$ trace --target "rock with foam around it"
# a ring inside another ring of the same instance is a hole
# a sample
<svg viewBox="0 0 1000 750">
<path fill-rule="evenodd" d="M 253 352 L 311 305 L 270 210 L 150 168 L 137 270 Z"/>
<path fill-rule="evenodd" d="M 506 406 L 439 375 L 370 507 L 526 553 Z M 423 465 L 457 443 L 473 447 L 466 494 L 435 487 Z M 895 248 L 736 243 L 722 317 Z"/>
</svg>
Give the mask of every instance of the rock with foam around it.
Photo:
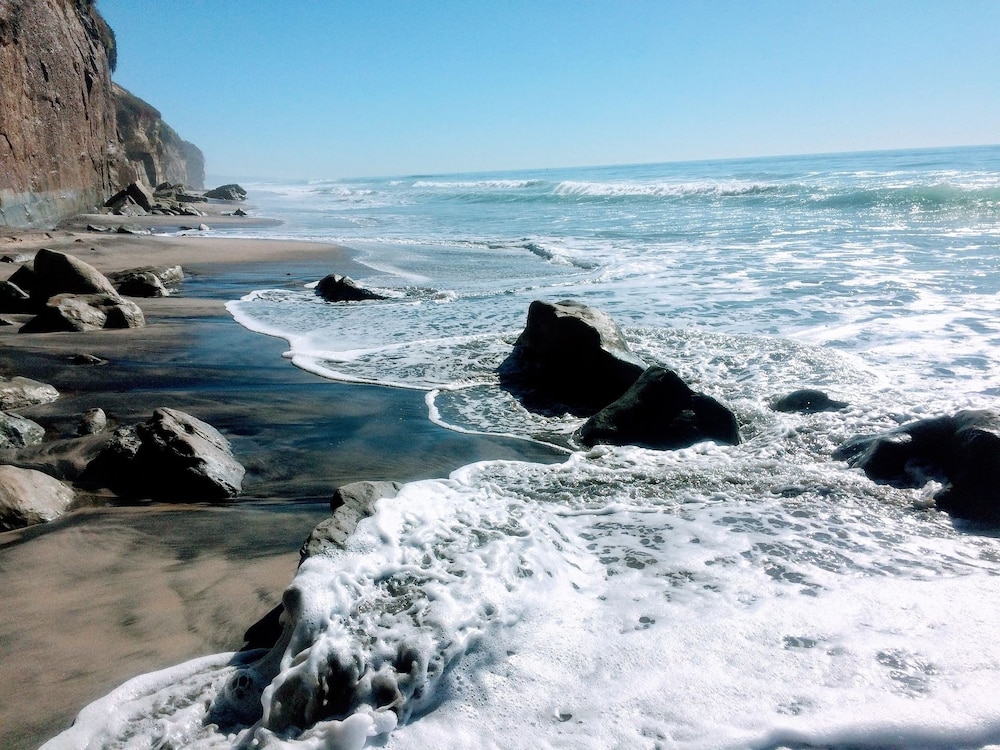
<svg viewBox="0 0 1000 750">
<path fill-rule="evenodd" d="M 770 407 L 776 411 L 786 412 L 812 413 L 830 411 L 837 411 L 847 408 L 848 404 L 831 398 L 825 392 L 815 389 L 799 389 L 773 401 Z"/>
<path fill-rule="evenodd" d="M 114 292 L 110 294 L 89 294 L 85 295 L 63 294 L 51 297 L 41 312 L 22 327 L 19 333 L 72 332 L 106 329 L 139 328 L 145 326 L 145 319 L 141 309 L 134 302 L 125 299 Z"/>
<path fill-rule="evenodd" d="M 841 445 L 834 454 L 834 458 L 861 469 L 873 480 L 904 487 L 920 487 L 932 479 L 943 482 L 943 487 L 933 496 L 937 507 L 958 518 L 995 523 L 1000 522 L 1000 412 L 989 410 L 964 410 L 953 415 L 915 421 L 883 434 L 855 437 Z"/>
<path fill-rule="evenodd" d="M 52 402 L 59 397 L 59 393 L 53 386 L 27 378 L 17 376 L 9 378 L 0 376 L 0 410 L 12 410 L 34 405 Z"/>
<path fill-rule="evenodd" d="M 322 279 L 316 286 L 316 293 L 328 301 L 334 302 L 376 300 L 385 299 L 385 297 L 365 288 L 358 286 L 356 282 L 349 277 L 334 274 L 330 274 Z"/>
<path fill-rule="evenodd" d="M 617 399 L 636 381 L 645 368 L 645 364 L 631 352 L 617 324 L 606 313 L 572 300 L 556 302 L 533 301 L 529 307 L 525 329 L 516 341 L 512 352 L 498 369 L 501 385 L 532 411 L 568 411 L 581 416 L 590 416 Z"/>
<path fill-rule="evenodd" d="M 212 426 L 190 415 L 175 409 L 163 408 L 155 411 L 148 422 L 117 429 L 102 451 L 87 467 L 81 480 L 86 483 L 109 487 L 119 494 L 168 502 L 226 502 L 240 495 L 245 469 L 235 460 L 228 440 Z"/>
<path fill-rule="evenodd" d="M 5 465 L 0 467 L 0 530 L 10 530 L 53 520 L 65 513 L 75 498 L 75 492 L 58 480 L 38 471 Z"/>
<path fill-rule="evenodd" d="M 331 501 L 332 516 L 315 527 L 300 549 L 300 562 L 327 549 L 334 548 L 342 548 L 347 539 L 356 527 L 360 520 L 374 514 L 375 504 L 379 499 L 395 497 L 403 485 L 393 481 L 360 481 L 341 486 L 335 492 Z"/>
<path fill-rule="evenodd" d="M 632 445 L 661 450 L 676 450 L 705 440 L 734 445 L 740 442 L 738 425 L 734 414 L 725 406 L 710 396 L 692 390 L 676 373 L 659 366 L 654 366 L 647 369 L 625 394 L 585 422 L 576 433 L 576 437 L 583 445 L 592 446 L 600 443 L 615 445 Z"/>
<path fill-rule="evenodd" d="M 19 448 L 40 443 L 44 438 L 45 430 L 42 426 L 33 421 L 22 416 L 0 410 L 0 449 L 11 448 Z"/>
</svg>

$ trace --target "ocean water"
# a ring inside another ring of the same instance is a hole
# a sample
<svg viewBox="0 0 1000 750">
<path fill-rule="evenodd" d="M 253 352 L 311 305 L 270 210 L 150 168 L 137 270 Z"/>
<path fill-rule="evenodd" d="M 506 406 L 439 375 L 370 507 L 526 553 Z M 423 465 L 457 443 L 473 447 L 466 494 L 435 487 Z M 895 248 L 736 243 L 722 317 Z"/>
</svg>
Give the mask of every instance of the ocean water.
<svg viewBox="0 0 1000 750">
<path fill-rule="evenodd" d="M 930 505 L 938 484 L 907 490 L 874 483 L 830 455 L 847 438 L 962 409 L 995 407 L 1000 384 L 1000 146 L 502 173 L 245 185 L 258 212 L 286 220 L 263 236 L 337 241 L 355 249 L 372 272 L 361 281 L 389 298 L 361 304 L 323 302 L 310 290 L 258 290 L 228 305 L 236 320 L 255 331 L 287 339 L 291 363 L 331 379 L 416 389 L 426 394 L 427 417 L 445 428 L 543 442 L 566 451 L 562 463 L 484 462 L 463 467 L 449 477 L 411 483 L 360 525 L 345 551 L 308 559 L 286 593 L 290 636 L 268 656 L 219 654 L 136 679 L 94 704 L 46 748 L 625 748 L 986 747 L 1000 742 L 1000 539 L 995 528 L 954 521 Z M 577 299 L 611 314 L 640 358 L 668 367 L 735 410 L 744 440 L 738 447 L 704 443 L 678 451 L 576 446 L 571 437 L 580 419 L 532 414 L 498 387 L 494 369 L 510 351 L 532 299 Z M 774 412 L 773 399 L 802 387 L 819 388 L 850 405 L 844 411 L 803 415 Z"/>
</svg>

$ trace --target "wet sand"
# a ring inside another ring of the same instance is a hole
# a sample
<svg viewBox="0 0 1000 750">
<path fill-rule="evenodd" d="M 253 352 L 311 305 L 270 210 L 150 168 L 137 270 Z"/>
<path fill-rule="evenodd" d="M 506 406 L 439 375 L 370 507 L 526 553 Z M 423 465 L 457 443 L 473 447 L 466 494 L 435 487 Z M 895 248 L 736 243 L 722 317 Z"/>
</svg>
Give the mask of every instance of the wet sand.
<svg viewBox="0 0 1000 750">
<path fill-rule="evenodd" d="M 80 415 L 93 406 L 105 409 L 112 425 L 146 420 L 155 408 L 171 405 L 220 428 L 247 469 L 242 499 L 230 506 L 120 505 L 98 496 L 89 500 L 104 506 L 83 508 L 51 523 L 0 536 L 0 748 L 34 748 L 67 726 L 82 707 L 133 676 L 202 655 L 240 648 L 244 630 L 273 607 L 296 571 L 299 544 L 328 512 L 328 500 L 336 486 L 361 479 L 409 480 L 442 476 L 471 461 L 495 458 L 558 461 L 559 454 L 523 442 L 463 435 L 430 424 L 421 392 L 334 383 L 297 369 L 281 357 L 286 342 L 249 332 L 234 322 L 222 305 L 255 289 L 300 286 L 335 271 L 363 279 L 366 269 L 352 262 L 349 249 L 324 244 L 197 237 L 140 237 L 60 231 L 47 236 L 23 233 L 13 240 L 0 238 L 0 255 L 30 254 L 41 245 L 70 253 L 105 271 L 148 265 L 183 265 L 187 276 L 175 295 L 161 300 L 137 300 L 147 316 L 147 327 L 135 330 L 21 335 L 12 327 L 0 327 L 0 374 L 29 376 L 55 386 L 63 395 L 53 403 L 18 411 L 47 427 L 45 449 L 0 453 L 0 462 L 36 467 L 71 478 L 94 449 L 70 439 Z M 71 358 L 82 352 L 102 358 L 104 365 L 76 365 Z M 18 267 L 0 263 L 0 280 Z"/>
</svg>

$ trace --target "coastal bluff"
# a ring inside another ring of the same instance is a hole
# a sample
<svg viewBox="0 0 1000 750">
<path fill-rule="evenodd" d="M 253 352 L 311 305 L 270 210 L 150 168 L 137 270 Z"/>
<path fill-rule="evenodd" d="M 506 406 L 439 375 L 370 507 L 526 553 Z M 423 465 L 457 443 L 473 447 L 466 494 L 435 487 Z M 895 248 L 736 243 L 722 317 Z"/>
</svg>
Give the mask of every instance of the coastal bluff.
<svg viewBox="0 0 1000 750">
<path fill-rule="evenodd" d="M 51 227 L 66 217 L 103 204 L 120 186 L 140 179 L 155 185 L 160 180 L 186 180 L 190 186 L 201 187 L 204 169 L 201 151 L 180 139 L 154 109 L 110 81 L 118 57 L 114 33 L 95 8 L 93 0 L 9 0 L 0 6 L 0 225 L 15 227 Z"/>
</svg>

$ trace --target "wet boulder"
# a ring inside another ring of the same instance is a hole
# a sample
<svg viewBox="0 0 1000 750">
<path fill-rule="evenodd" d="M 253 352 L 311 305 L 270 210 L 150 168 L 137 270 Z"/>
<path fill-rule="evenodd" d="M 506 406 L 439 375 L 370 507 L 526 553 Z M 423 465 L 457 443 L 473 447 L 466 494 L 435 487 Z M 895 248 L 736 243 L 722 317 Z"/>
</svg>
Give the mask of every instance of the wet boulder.
<svg viewBox="0 0 1000 750">
<path fill-rule="evenodd" d="M 5 465 L 0 467 L 0 530 L 10 530 L 54 520 L 67 511 L 75 498 L 74 491 L 58 480 L 39 471 Z"/>
<path fill-rule="evenodd" d="M 0 410 L 10 410 L 22 408 L 28 406 L 52 402 L 59 397 L 59 393 L 53 386 L 27 378 L 17 376 L 9 378 L 0 376 Z"/>
<path fill-rule="evenodd" d="M 7 313 L 27 313 L 32 312 L 33 306 L 31 298 L 29 293 L 10 281 L 0 281 L 0 312 Z"/>
<path fill-rule="evenodd" d="M 571 299 L 554 303 L 534 300 L 529 307 L 526 326 L 516 341 L 511 353 L 498 368 L 501 386 L 517 398 L 530 410 L 544 412 L 569 412 L 582 416 L 590 416 L 622 396 L 644 371 L 646 365 L 631 352 L 617 324 L 606 313 Z"/>
<path fill-rule="evenodd" d="M 661 450 L 679 449 L 707 440 L 733 445 L 740 443 L 738 424 L 734 414 L 725 406 L 710 396 L 693 390 L 674 372 L 658 365 L 647 369 L 621 397 L 586 421 L 575 434 L 576 439 L 586 447 L 601 443 L 615 445 L 632 445 Z"/>
<path fill-rule="evenodd" d="M 334 302 L 351 301 L 359 301 L 385 299 L 384 296 L 359 286 L 350 277 L 333 274 L 329 274 L 316 285 L 316 293 L 328 301 Z"/>
<path fill-rule="evenodd" d="M 977 521 L 1000 522 L 1000 413 L 990 410 L 964 410 L 954 415 L 916 421 L 877 435 L 855 437 L 841 445 L 834 454 L 834 458 L 861 469 L 872 480 L 904 487 L 921 487 L 931 479 L 943 482 L 943 488 L 934 495 L 936 506 L 956 517 Z"/>
<path fill-rule="evenodd" d="M 360 481 L 341 486 L 335 492 L 331 501 L 332 516 L 317 525 L 303 544 L 300 550 L 300 562 L 329 548 L 341 548 L 362 519 L 374 514 L 375 504 L 380 498 L 395 498 L 402 486 L 399 482 L 392 481 Z"/>
<path fill-rule="evenodd" d="M 779 398 L 772 402 L 771 407 L 774 411 L 785 412 L 812 413 L 830 411 L 837 411 L 847 408 L 848 403 L 831 399 L 827 393 L 817 389 L 799 389 Z"/>
<path fill-rule="evenodd" d="M 50 298 L 40 313 L 21 327 L 19 333 L 64 332 L 74 332 L 105 329 L 139 328 L 145 325 L 145 318 L 140 308 L 134 303 L 119 296 L 113 289 L 111 294 L 60 294 Z"/>
<path fill-rule="evenodd" d="M 118 428 L 100 453 L 87 467 L 81 480 L 89 484 L 109 487 L 119 494 L 170 502 L 226 502 L 240 495 L 245 468 L 234 459 L 229 441 L 212 426 L 190 415 L 175 409 L 162 408 L 156 410 L 149 421 L 137 425 Z"/>
<path fill-rule="evenodd" d="M 35 422 L 20 415 L 0 410 L 0 449 L 11 448 L 20 448 L 39 443 L 44 439 L 45 429 Z"/>
<path fill-rule="evenodd" d="M 99 434 L 105 431 L 108 425 L 107 415 L 102 408 L 93 408 L 84 413 L 77 425 L 76 432 L 77 436 L 94 435 Z"/>
<path fill-rule="evenodd" d="M 169 292 L 160 277 L 153 270 L 135 269 L 108 275 L 119 294 L 127 296 L 145 298 L 157 298 L 169 296 Z"/>
</svg>

